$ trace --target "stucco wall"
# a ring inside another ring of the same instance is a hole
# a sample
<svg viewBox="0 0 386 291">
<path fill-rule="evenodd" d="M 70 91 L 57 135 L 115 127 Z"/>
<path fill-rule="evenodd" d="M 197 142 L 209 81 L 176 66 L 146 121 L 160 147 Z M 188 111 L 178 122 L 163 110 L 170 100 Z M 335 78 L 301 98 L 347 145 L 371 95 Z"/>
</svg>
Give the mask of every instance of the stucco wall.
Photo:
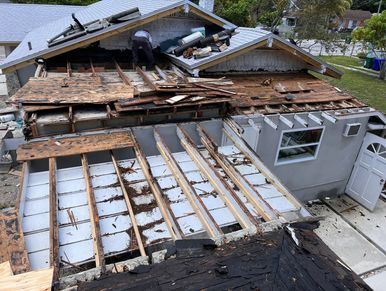
<svg viewBox="0 0 386 291">
<path fill-rule="evenodd" d="M 259 156 L 264 162 L 280 179 L 299 200 L 306 201 L 327 196 L 334 196 L 343 194 L 367 130 L 368 117 L 361 118 L 352 118 L 344 120 L 340 120 L 335 124 L 328 121 L 324 121 L 324 134 L 320 146 L 319 152 L 316 160 L 307 161 L 282 165 L 275 165 L 276 157 L 281 137 L 282 131 L 290 128 L 282 122 L 275 121 L 279 126 L 276 131 L 271 127 L 263 122 L 261 118 L 255 120 L 256 124 L 261 125 L 261 131 L 256 151 Z M 363 123 L 358 135 L 354 137 L 344 137 L 343 135 L 345 128 L 348 123 Z M 309 120 L 309 128 L 321 126 Z M 304 129 L 299 123 L 295 122 L 295 128 Z M 289 114 L 288 118 L 293 120 Z M 308 119 L 305 113 L 304 118 Z M 248 124 L 243 127 L 250 127 Z"/>
<path fill-rule="evenodd" d="M 262 70 L 272 72 L 277 72 L 296 71 L 308 68 L 305 62 L 299 59 L 295 58 L 287 52 L 279 50 L 266 50 L 258 49 L 239 56 L 233 59 L 224 62 L 217 65 L 206 70 L 208 72 L 218 72 L 241 71 L 257 71 Z"/>
</svg>

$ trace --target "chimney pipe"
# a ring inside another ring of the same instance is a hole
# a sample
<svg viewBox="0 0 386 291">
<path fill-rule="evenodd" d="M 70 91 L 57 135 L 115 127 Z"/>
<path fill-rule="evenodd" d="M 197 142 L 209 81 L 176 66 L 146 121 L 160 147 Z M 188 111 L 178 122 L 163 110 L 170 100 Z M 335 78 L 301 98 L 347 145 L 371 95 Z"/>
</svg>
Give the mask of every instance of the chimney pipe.
<svg viewBox="0 0 386 291">
<path fill-rule="evenodd" d="M 214 0 L 200 0 L 199 2 L 199 6 L 200 6 L 209 11 L 212 12 L 214 11 Z"/>
</svg>

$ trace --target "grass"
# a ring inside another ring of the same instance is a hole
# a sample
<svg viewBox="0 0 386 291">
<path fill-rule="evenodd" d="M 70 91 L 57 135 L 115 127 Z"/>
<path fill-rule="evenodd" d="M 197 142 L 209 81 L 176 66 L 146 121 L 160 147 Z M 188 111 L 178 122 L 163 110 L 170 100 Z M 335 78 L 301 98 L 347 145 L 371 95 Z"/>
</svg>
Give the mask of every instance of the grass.
<svg viewBox="0 0 386 291">
<path fill-rule="evenodd" d="M 360 100 L 382 112 L 386 112 L 386 81 L 383 81 L 374 76 L 373 77 L 360 72 L 356 72 L 344 69 L 340 67 L 338 68 L 345 73 L 340 80 L 315 73 L 316 76 L 327 81 L 334 86 L 337 87 Z M 323 60 L 332 64 L 336 64 L 346 66 L 357 66 L 361 64 L 359 59 L 340 56 L 334 56 L 330 57 L 322 57 Z"/>
</svg>

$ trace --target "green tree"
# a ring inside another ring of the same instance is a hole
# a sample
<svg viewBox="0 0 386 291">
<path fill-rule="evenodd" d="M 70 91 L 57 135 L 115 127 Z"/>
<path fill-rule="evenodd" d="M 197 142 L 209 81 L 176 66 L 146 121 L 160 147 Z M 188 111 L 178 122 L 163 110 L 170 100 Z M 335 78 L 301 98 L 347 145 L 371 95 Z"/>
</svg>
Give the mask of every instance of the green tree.
<svg viewBox="0 0 386 291">
<path fill-rule="evenodd" d="M 365 27 L 356 29 L 352 32 L 352 36 L 354 41 L 359 41 L 372 44 L 375 49 L 379 49 L 383 52 L 386 52 L 386 10 L 379 15 L 375 15 L 370 19 L 367 22 Z M 380 72 L 379 78 L 384 80 L 386 75 L 386 62 L 384 62 Z"/>
<path fill-rule="evenodd" d="M 329 33 L 329 29 L 333 28 L 334 24 L 333 20 L 337 17 L 343 16 L 346 10 L 350 8 L 352 4 L 352 0 L 299 0 L 298 3 L 299 10 L 295 14 L 297 18 L 297 26 L 295 30 L 299 39 L 312 39 L 327 40 L 334 37 Z"/>
<path fill-rule="evenodd" d="M 378 10 L 380 2 L 380 0 L 353 0 L 353 4 L 351 8 L 351 9 L 355 9 L 369 11 L 373 13 L 376 13 Z M 386 8 L 386 1 L 384 0 L 383 1 L 381 5 L 381 11 L 385 10 Z"/>
<path fill-rule="evenodd" d="M 215 2 L 215 13 L 220 16 L 235 24 L 239 26 L 252 26 L 252 27 L 256 25 L 256 21 L 254 16 L 257 8 L 258 0 L 219 0 Z"/>
</svg>

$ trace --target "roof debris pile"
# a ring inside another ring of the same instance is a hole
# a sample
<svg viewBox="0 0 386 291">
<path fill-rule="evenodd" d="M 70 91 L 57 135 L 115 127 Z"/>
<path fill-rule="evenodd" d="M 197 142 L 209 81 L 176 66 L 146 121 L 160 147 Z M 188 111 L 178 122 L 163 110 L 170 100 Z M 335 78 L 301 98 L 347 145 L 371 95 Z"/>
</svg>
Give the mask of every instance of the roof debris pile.
<svg viewBox="0 0 386 291">
<path fill-rule="evenodd" d="M 272 74 L 212 75 L 205 77 L 192 77 L 173 65 L 165 68 L 156 67 L 155 71 L 145 71 L 137 66 L 136 71 L 122 69 L 123 65 L 112 59 L 103 63 L 98 63 L 91 58 L 87 62 L 75 63 L 67 61 L 66 67 L 51 67 L 38 69 L 38 76 L 33 78 L 11 98 L 12 102 L 21 103 L 25 113 L 26 135 L 36 137 L 52 134 L 77 132 L 90 129 L 82 126 L 85 122 L 99 120 L 94 129 L 120 126 L 153 123 L 155 118 L 161 121 L 169 121 L 185 119 L 201 119 L 224 116 L 228 113 L 260 113 L 264 114 L 297 112 L 312 110 L 342 109 L 364 107 L 363 103 L 320 80 L 306 73 L 280 73 Z M 57 124 L 61 128 L 51 129 L 52 124 Z"/>
<path fill-rule="evenodd" d="M 370 290 L 359 277 L 338 264 L 336 255 L 328 249 L 310 229 L 315 228 L 311 223 L 302 225 L 294 225 L 296 236 L 299 240 L 301 246 L 297 246 L 291 237 L 285 230 L 256 237 L 251 237 L 237 242 L 233 242 L 216 249 L 207 249 L 199 248 L 199 242 L 190 242 L 190 248 L 177 248 L 169 251 L 168 256 L 176 254 L 177 258 L 168 260 L 159 264 L 148 266 L 143 266 L 126 273 L 109 275 L 93 282 L 80 283 L 78 290 L 135 290 L 139 289 L 166 290 L 176 289 L 191 290 L 207 289 L 212 290 L 246 289 L 261 290 Z"/>
</svg>

